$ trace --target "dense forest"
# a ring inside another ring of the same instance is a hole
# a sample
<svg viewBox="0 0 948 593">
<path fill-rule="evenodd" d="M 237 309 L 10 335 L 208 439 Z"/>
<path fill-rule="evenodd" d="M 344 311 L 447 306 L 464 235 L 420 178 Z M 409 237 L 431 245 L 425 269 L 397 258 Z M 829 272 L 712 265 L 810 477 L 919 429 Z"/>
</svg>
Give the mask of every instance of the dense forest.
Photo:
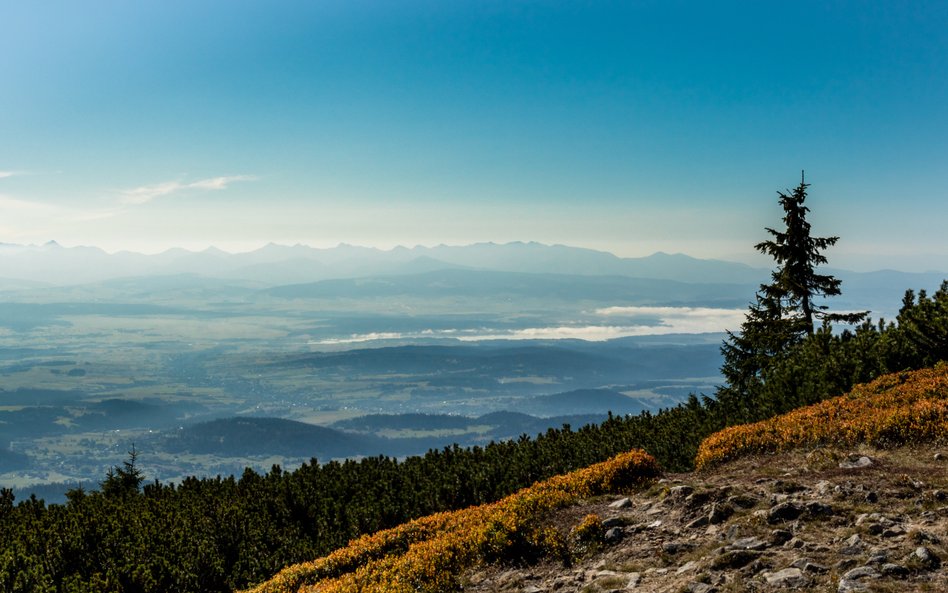
<svg viewBox="0 0 948 593">
<path fill-rule="evenodd" d="M 275 466 L 264 476 L 248 469 L 240 477 L 190 478 L 177 485 L 149 482 L 136 465 L 136 451 L 104 478 L 97 491 L 72 490 L 65 505 L 46 505 L 35 497 L 17 502 L 9 489 L 0 490 L 0 592 L 125 591 L 229 591 L 262 581 L 287 565 L 324 555 L 355 537 L 436 512 L 494 501 L 536 481 L 596 463 L 633 448 L 643 448 L 669 470 L 690 470 L 701 439 L 726 426 L 762 419 L 844 393 L 854 385 L 888 372 L 926 367 L 948 358 L 948 281 L 934 294 L 907 292 L 895 322 L 873 321 L 860 314 L 835 315 L 824 310 L 821 299 L 840 293 L 839 281 L 814 271 L 825 260 L 820 251 L 834 243 L 836 238 L 812 238 L 805 220 L 805 183 L 792 192 L 781 196 L 787 226 L 757 248 L 773 256 L 776 264 L 772 282 L 762 286 L 741 330 L 731 334 L 723 346 L 725 384 L 712 396 L 691 396 L 685 404 L 653 414 L 613 416 L 601 424 L 574 429 L 568 426 L 536 436 L 471 448 L 450 447 L 400 461 L 388 456 L 322 464 L 315 459 L 291 473 Z M 842 331 L 839 322 L 856 322 Z"/>
</svg>

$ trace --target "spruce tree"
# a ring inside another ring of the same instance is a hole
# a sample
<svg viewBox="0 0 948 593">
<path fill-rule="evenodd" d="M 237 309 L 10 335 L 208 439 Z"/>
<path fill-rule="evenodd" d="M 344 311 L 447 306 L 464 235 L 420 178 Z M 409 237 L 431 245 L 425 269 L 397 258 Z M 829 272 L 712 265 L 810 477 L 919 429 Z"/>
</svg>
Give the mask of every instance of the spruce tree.
<svg viewBox="0 0 948 593">
<path fill-rule="evenodd" d="M 785 317 L 795 317 L 799 322 L 799 329 L 809 335 L 814 334 L 814 321 L 856 323 L 864 319 L 867 313 L 841 314 L 826 313 L 827 306 L 815 302 L 818 298 L 840 295 L 841 281 L 833 276 L 816 273 L 816 267 L 827 263 L 827 259 L 821 252 L 836 244 L 840 237 L 813 237 L 810 233 L 811 227 L 807 219 L 808 208 L 804 204 L 809 186 L 801 176 L 801 183 L 791 193 L 778 192 L 779 201 L 784 211 L 785 230 L 779 231 L 769 227 L 765 230 L 774 238 L 757 244 L 755 249 L 772 257 L 778 266 L 772 273 L 772 283 L 761 288 L 778 296 Z"/>
<path fill-rule="evenodd" d="M 822 252 L 837 242 L 839 237 L 812 237 L 807 215 L 809 208 L 805 206 L 808 185 L 802 177 L 800 185 L 791 192 L 778 192 L 779 202 L 784 211 L 784 230 L 766 229 L 773 239 L 756 244 L 756 250 L 772 256 L 776 264 L 769 284 L 762 284 L 738 333 L 728 331 L 721 349 L 724 361 L 721 371 L 726 383 L 717 390 L 717 398 L 733 421 L 751 420 L 773 407 L 766 402 L 759 401 L 767 370 L 795 346 L 814 334 L 814 322 L 820 320 L 824 325 L 834 322 L 854 323 L 863 319 L 867 313 L 831 314 L 819 299 L 840 294 L 841 281 L 830 275 L 818 274 L 815 268 L 828 262 Z"/>
</svg>

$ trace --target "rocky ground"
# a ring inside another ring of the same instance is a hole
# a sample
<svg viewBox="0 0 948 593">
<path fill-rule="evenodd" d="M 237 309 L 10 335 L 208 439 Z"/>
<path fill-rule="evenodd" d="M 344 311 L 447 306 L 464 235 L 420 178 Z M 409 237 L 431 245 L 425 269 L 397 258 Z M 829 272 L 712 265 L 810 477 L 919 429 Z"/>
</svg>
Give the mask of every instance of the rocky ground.
<svg viewBox="0 0 948 593">
<path fill-rule="evenodd" d="M 865 591 L 905 593 L 911 591 L 948 592 L 948 448 L 923 447 L 888 450 L 843 450 L 826 448 L 739 460 L 705 473 L 669 474 L 649 490 L 622 498 L 597 499 L 560 511 L 552 520 L 560 531 L 567 534 L 592 513 L 602 519 L 601 535 L 585 543 L 570 535 L 575 557 L 571 562 L 548 560 L 529 566 L 492 566 L 475 569 L 464 576 L 464 592 L 569 593 L 599 593 L 619 591 L 689 593 L 794 590 L 836 592 Z"/>
</svg>

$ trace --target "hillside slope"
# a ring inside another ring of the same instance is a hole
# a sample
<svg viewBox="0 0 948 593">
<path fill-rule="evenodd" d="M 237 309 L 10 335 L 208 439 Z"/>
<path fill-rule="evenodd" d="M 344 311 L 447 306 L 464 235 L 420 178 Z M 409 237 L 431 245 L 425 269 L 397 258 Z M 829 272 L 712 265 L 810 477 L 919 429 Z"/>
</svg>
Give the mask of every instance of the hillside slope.
<svg viewBox="0 0 948 593">
<path fill-rule="evenodd" d="M 480 565 L 464 573 L 462 590 L 467 593 L 603 593 L 622 590 L 649 593 L 732 593 L 758 591 L 872 591 L 877 592 L 948 591 L 948 546 L 948 462 L 941 448 L 926 445 L 893 449 L 823 447 L 742 458 L 708 472 L 666 475 L 653 489 L 626 497 L 602 497 L 558 512 L 548 521 L 562 530 L 574 530 L 592 513 L 608 528 L 598 540 L 584 549 L 574 540 L 578 557 L 568 566 L 558 559 L 547 559 L 530 566 Z"/>
<path fill-rule="evenodd" d="M 623 457 L 529 488 L 497 504 L 436 516 L 366 538 L 313 563 L 291 567 L 254 591 L 438 591 L 597 592 L 629 590 L 655 592 L 757 591 L 786 588 L 825 591 L 948 591 L 948 572 L 940 566 L 948 555 L 948 462 L 941 450 L 948 436 L 948 364 L 933 369 L 890 375 L 855 389 L 850 394 L 764 422 L 728 429 L 705 440 L 698 457 L 704 471 L 666 475 L 647 490 L 625 495 L 594 475 L 616 465 L 644 480 L 650 475 L 648 459 Z M 556 504 L 540 504 L 551 484 L 573 484 L 555 497 Z M 598 487 L 573 487 L 591 480 Z M 427 525 L 435 530 L 421 533 L 417 525 Z"/>
</svg>

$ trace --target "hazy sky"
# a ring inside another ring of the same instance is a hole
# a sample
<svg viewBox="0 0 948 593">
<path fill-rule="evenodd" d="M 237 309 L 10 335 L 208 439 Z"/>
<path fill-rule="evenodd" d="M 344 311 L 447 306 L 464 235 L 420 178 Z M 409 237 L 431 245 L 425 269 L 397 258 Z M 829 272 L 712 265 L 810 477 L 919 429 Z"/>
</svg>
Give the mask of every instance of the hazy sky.
<svg viewBox="0 0 948 593">
<path fill-rule="evenodd" d="M 779 225 L 776 190 L 792 188 L 806 168 L 814 230 L 843 236 L 830 263 L 855 267 L 948 268 L 948 181 L 948 2 L 899 2 L 655 2 L 381 1 L 75 1 L 0 2 L 0 242 L 46 242 L 154 252 L 173 246 L 246 250 L 271 242 L 329 246 L 341 242 L 377 246 L 526 240 L 594 247 L 633 257 L 661 250 L 703 257 L 748 257 L 766 225 Z"/>
</svg>

